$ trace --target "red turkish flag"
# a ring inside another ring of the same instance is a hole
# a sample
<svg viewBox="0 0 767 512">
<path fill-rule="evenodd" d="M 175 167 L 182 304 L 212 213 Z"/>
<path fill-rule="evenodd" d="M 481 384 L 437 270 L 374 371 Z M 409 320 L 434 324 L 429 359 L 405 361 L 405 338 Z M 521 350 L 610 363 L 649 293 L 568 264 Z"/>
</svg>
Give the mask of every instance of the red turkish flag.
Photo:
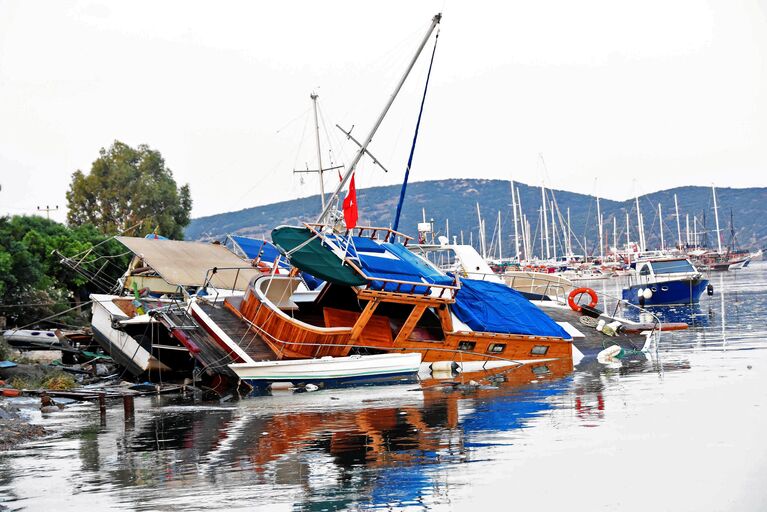
<svg viewBox="0 0 767 512">
<path fill-rule="evenodd" d="M 348 192 L 343 202 L 343 208 L 344 218 L 347 229 L 351 229 L 357 226 L 358 214 L 355 180 L 354 172 L 351 178 Z"/>
</svg>

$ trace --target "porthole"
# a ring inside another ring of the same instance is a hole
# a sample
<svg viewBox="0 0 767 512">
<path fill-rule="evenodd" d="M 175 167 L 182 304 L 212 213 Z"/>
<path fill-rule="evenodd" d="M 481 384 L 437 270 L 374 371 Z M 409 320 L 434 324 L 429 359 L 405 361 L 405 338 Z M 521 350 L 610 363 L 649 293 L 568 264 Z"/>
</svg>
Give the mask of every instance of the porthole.
<svg viewBox="0 0 767 512">
<path fill-rule="evenodd" d="M 533 366 L 532 368 L 532 372 L 537 376 L 545 375 L 550 373 L 548 366 L 544 365 L 539 365 L 537 366 Z"/>
</svg>

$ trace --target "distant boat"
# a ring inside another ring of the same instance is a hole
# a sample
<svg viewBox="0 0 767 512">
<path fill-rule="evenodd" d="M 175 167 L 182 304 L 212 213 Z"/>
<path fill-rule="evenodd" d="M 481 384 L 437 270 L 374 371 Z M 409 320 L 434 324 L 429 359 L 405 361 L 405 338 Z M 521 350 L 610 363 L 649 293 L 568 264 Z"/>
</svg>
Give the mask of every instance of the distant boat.
<svg viewBox="0 0 767 512">
<path fill-rule="evenodd" d="M 659 258 L 640 260 L 636 262 L 634 271 L 630 278 L 629 287 L 622 290 L 622 299 L 632 304 L 645 305 L 661 305 L 697 303 L 709 282 L 687 258 Z"/>
</svg>

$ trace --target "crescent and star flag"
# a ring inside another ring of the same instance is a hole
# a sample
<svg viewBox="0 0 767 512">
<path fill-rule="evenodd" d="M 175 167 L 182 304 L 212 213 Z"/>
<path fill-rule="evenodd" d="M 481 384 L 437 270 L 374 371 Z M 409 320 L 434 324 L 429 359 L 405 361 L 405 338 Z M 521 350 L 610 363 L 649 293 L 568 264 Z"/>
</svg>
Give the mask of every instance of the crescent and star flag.
<svg viewBox="0 0 767 512">
<path fill-rule="evenodd" d="M 356 195 L 355 176 L 353 172 L 351 178 L 348 192 L 343 202 L 343 213 L 347 229 L 351 229 L 355 227 L 358 219 L 357 199 Z"/>
</svg>

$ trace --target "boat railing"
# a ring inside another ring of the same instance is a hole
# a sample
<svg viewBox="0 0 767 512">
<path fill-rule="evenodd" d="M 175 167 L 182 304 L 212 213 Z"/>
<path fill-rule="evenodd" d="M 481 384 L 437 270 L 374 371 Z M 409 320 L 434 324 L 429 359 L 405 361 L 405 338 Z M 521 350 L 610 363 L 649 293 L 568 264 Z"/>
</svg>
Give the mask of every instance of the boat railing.
<svg viewBox="0 0 767 512">
<path fill-rule="evenodd" d="M 530 272 L 525 275 L 515 275 L 503 274 L 500 276 L 509 287 L 533 294 L 539 294 L 550 298 L 557 302 L 565 303 L 570 290 L 567 289 L 573 286 L 566 286 L 561 283 L 554 282 L 550 279 L 541 277 L 537 277 L 535 272 Z M 517 281 L 524 281 L 524 284 L 518 284 Z"/>
<path fill-rule="evenodd" d="M 251 265 L 247 266 L 229 267 L 214 267 L 207 269 L 203 283 L 202 290 L 211 287 L 215 290 L 215 296 L 212 302 L 217 302 L 221 293 L 221 289 L 211 284 L 213 278 L 219 271 L 235 271 L 235 277 L 232 283 L 231 289 L 226 288 L 230 293 L 234 293 L 237 289 L 237 285 L 240 278 L 240 272 L 246 270 L 251 271 L 258 268 Z"/>
<path fill-rule="evenodd" d="M 396 241 L 398 237 L 403 240 L 403 245 L 406 245 L 413 237 L 386 227 L 366 226 L 357 226 L 351 229 L 347 229 L 343 232 L 344 236 L 354 236 L 363 237 L 374 239 L 378 239 L 379 234 L 383 235 L 382 241 L 386 242 L 390 242 Z M 304 223 L 304 225 L 316 233 L 332 227 L 326 224 L 320 223 Z"/>
</svg>

